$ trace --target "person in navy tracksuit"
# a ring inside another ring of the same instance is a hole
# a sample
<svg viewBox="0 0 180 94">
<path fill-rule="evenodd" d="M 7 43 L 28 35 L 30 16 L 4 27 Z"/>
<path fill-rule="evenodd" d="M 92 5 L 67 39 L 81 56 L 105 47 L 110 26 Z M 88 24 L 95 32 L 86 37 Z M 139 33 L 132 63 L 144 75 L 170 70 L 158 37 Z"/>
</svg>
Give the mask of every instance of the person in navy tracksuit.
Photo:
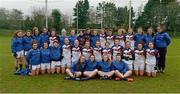
<svg viewBox="0 0 180 94">
<path fill-rule="evenodd" d="M 16 73 L 22 70 L 23 64 L 24 52 L 23 37 L 22 31 L 18 30 L 18 31 L 14 33 L 14 36 L 11 42 L 11 47 L 12 53 L 16 60 L 15 59 L 15 63 Z"/>
<path fill-rule="evenodd" d="M 74 46 L 74 42 L 77 38 L 77 36 L 75 36 L 75 30 L 73 30 L 75 29 L 71 30 L 70 35 L 68 38 L 70 42 L 71 46 Z"/>
<path fill-rule="evenodd" d="M 171 43 L 171 39 L 167 32 L 164 31 L 164 26 L 163 25 L 159 25 L 157 28 L 157 32 L 158 31 L 155 36 L 154 40 L 155 46 L 157 49 L 160 55 L 158 65 L 159 72 L 162 72 L 163 73 L 165 68 L 165 64 L 167 49 L 168 45 Z"/>
<path fill-rule="evenodd" d="M 41 67 L 41 72 L 43 75 L 46 71 L 47 69 L 47 73 L 50 73 L 51 72 L 50 67 L 51 60 L 50 55 L 50 51 L 49 47 L 48 42 L 44 42 L 44 47 L 40 49 L 41 55 L 41 65 L 40 63 Z"/>
<path fill-rule="evenodd" d="M 25 53 L 24 51 L 25 56 L 27 53 L 32 47 L 32 45 L 31 47 L 33 39 L 31 33 L 31 32 L 32 31 L 28 30 L 27 29 L 26 36 L 23 37 L 23 41 L 24 49 Z"/>
<path fill-rule="evenodd" d="M 86 65 L 85 61 L 85 57 L 84 56 L 80 56 L 80 58 L 78 62 L 79 63 L 76 63 L 72 65 L 71 64 L 71 68 L 67 68 L 66 71 L 66 72 L 70 77 L 71 78 L 76 80 L 80 80 L 81 75 L 82 76 L 85 69 L 85 65 Z"/>
<path fill-rule="evenodd" d="M 40 35 L 39 31 L 37 27 L 34 27 L 33 30 L 32 37 L 34 41 L 35 39 L 38 45 L 38 48 L 40 48 Z"/>
<path fill-rule="evenodd" d="M 98 62 L 98 75 L 102 77 L 99 79 L 109 79 L 113 76 L 114 72 L 112 69 L 112 66 L 111 61 L 107 55 L 104 55 L 103 58 L 102 62 Z"/>
<path fill-rule="evenodd" d="M 97 63 L 95 59 L 95 56 L 94 55 L 90 55 L 90 59 L 86 61 L 86 65 L 85 68 L 83 75 L 87 77 L 87 78 L 91 78 L 95 76 L 96 76 L 97 72 L 98 72 L 97 67 Z"/>
<path fill-rule="evenodd" d="M 79 46 L 82 48 L 84 46 L 85 42 L 85 38 L 83 32 L 84 31 L 80 31 L 78 36 L 77 39 L 79 42 Z"/>
<path fill-rule="evenodd" d="M 150 42 L 154 42 L 154 34 L 152 26 L 151 28 L 150 26 L 147 30 L 147 35 L 145 37 L 145 48 L 148 48 L 148 43 Z"/>
<path fill-rule="evenodd" d="M 47 28 L 43 28 L 43 31 L 40 35 L 40 47 L 43 47 L 44 43 L 45 42 L 49 41 L 49 37 L 48 30 Z"/>
<path fill-rule="evenodd" d="M 93 49 L 96 45 L 96 41 L 100 41 L 100 37 L 97 32 L 98 31 L 94 30 L 92 35 L 90 37 L 90 44 L 92 48 L 93 46 Z"/>
<path fill-rule="evenodd" d="M 63 46 L 64 44 L 64 39 L 67 38 L 66 31 L 64 28 L 61 30 L 61 35 L 59 36 L 59 40 L 60 46 Z"/>
<path fill-rule="evenodd" d="M 114 79 L 117 80 L 118 78 L 124 80 L 128 80 L 128 77 L 132 75 L 132 70 L 129 70 L 128 66 L 127 65 L 121 58 L 121 54 L 117 54 L 116 56 L 116 60 L 113 61 L 112 66 L 112 70 L 114 70 L 115 76 L 116 76 L 118 77 Z"/>
<path fill-rule="evenodd" d="M 26 58 L 29 65 L 30 63 L 31 67 L 31 73 L 28 74 L 32 76 L 39 75 L 40 65 L 40 50 L 38 49 L 38 45 L 36 41 L 33 41 L 32 44 L 32 49 L 27 53 Z"/>
<path fill-rule="evenodd" d="M 54 41 L 53 46 L 50 47 L 50 51 L 51 65 L 51 73 L 56 73 L 54 72 L 59 73 L 60 73 L 61 62 L 60 62 L 62 58 L 62 49 L 58 42 L 59 41 Z"/>
<path fill-rule="evenodd" d="M 137 44 L 140 43 L 144 45 L 145 43 L 145 37 L 144 32 L 142 27 L 139 27 L 137 30 L 138 33 L 134 35 L 135 45 L 136 49 L 137 48 Z"/>
</svg>

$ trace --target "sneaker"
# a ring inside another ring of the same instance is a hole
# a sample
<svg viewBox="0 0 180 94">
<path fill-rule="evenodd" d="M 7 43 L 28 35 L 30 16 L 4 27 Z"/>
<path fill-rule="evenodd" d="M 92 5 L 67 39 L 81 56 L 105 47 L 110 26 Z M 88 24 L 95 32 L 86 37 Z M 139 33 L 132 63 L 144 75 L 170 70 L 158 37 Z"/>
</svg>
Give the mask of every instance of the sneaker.
<svg viewBox="0 0 180 94">
<path fill-rule="evenodd" d="M 65 79 L 63 80 L 72 80 L 72 78 L 67 76 L 63 78 Z"/>
<path fill-rule="evenodd" d="M 82 80 L 81 79 L 77 77 L 75 78 L 74 79 L 74 80 L 78 81 Z"/>
<path fill-rule="evenodd" d="M 122 80 L 118 77 L 115 78 L 116 81 L 119 81 Z"/>
<path fill-rule="evenodd" d="M 130 82 L 134 81 L 134 79 L 132 78 L 127 78 L 127 81 Z"/>
<path fill-rule="evenodd" d="M 82 80 L 85 81 L 83 80 L 88 80 L 90 78 L 86 77 L 84 77 L 80 79 Z"/>
<path fill-rule="evenodd" d="M 99 80 L 105 80 L 105 77 L 103 76 L 99 78 L 101 79 Z"/>
</svg>

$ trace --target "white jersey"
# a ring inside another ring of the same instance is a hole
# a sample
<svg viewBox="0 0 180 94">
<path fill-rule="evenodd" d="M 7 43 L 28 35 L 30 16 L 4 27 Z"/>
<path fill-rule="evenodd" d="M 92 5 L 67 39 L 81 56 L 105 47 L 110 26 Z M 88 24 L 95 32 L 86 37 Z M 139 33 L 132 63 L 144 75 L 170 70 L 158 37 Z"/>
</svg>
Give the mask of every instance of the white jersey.
<svg viewBox="0 0 180 94">
<path fill-rule="evenodd" d="M 63 45 L 62 48 L 62 56 L 64 56 L 64 58 L 71 58 L 71 45 Z"/>
<path fill-rule="evenodd" d="M 133 55 L 134 54 L 133 50 L 129 49 L 124 49 L 123 52 L 123 59 L 124 57 L 123 61 L 127 64 L 132 64 L 133 63 L 133 59 L 132 61 Z M 128 58 L 126 57 L 132 57 L 132 58 L 126 59 Z"/>
<path fill-rule="evenodd" d="M 116 56 L 117 54 L 121 54 L 122 56 L 122 48 L 123 50 L 122 46 L 118 45 L 120 46 L 115 46 L 115 44 L 112 48 L 113 60 L 116 60 Z"/>
<path fill-rule="evenodd" d="M 107 36 L 106 40 L 107 38 L 107 42 L 109 42 L 110 46 L 109 44 L 110 49 L 114 44 L 114 36 L 113 35 L 111 36 Z"/>
<path fill-rule="evenodd" d="M 106 39 L 106 35 L 104 34 L 105 35 L 100 34 L 100 39 L 101 47 L 105 48 L 103 47 L 105 47 Z"/>
<path fill-rule="evenodd" d="M 102 61 L 102 48 L 100 46 L 99 48 L 95 47 L 94 49 L 93 47 L 93 53 L 95 56 L 95 60 L 99 62 L 100 61 Z"/>
<path fill-rule="evenodd" d="M 140 65 L 140 64 L 144 64 L 145 60 L 145 52 L 142 48 L 142 50 L 135 49 L 137 50 L 134 51 L 135 57 L 134 63 Z"/>
<path fill-rule="evenodd" d="M 55 41 L 59 40 L 57 38 L 57 36 L 50 36 L 49 39 L 49 46 L 53 46 L 54 41 Z"/>
<path fill-rule="evenodd" d="M 129 41 L 131 46 L 132 47 L 130 47 L 133 51 L 135 47 L 133 46 L 135 46 L 134 35 L 127 34 L 126 37 L 126 41 Z"/>
<path fill-rule="evenodd" d="M 120 46 L 125 47 L 125 40 L 124 42 L 125 36 L 123 35 L 116 35 L 118 36 L 114 37 L 120 41 Z"/>
<path fill-rule="evenodd" d="M 159 52 L 155 49 L 146 49 L 146 64 L 151 65 L 155 65 L 156 63 L 156 56 L 158 53 Z"/>
<path fill-rule="evenodd" d="M 85 60 L 88 60 L 90 56 L 92 53 L 92 49 L 90 48 L 83 48 L 82 51 L 82 55 L 85 56 Z"/>
<path fill-rule="evenodd" d="M 72 47 L 72 63 L 77 63 L 81 55 L 81 48 L 79 47 Z"/>
<path fill-rule="evenodd" d="M 112 52 L 111 48 L 104 48 L 102 51 L 103 56 L 104 55 L 107 55 L 108 57 L 112 57 Z"/>
</svg>

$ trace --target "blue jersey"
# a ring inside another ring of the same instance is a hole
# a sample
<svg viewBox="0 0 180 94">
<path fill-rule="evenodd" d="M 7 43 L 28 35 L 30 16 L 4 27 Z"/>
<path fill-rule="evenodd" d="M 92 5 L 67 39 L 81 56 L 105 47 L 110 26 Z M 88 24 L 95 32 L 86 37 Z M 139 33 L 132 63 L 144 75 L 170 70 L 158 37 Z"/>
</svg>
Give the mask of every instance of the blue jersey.
<svg viewBox="0 0 180 94">
<path fill-rule="evenodd" d="M 137 47 L 137 44 L 140 43 L 144 44 L 145 42 L 145 35 L 143 34 L 135 34 L 134 38 L 135 42 L 135 47 Z"/>
<path fill-rule="evenodd" d="M 32 36 L 33 40 L 35 40 L 38 44 L 38 48 L 40 48 L 40 36 L 38 35 L 34 35 Z"/>
<path fill-rule="evenodd" d="M 108 72 L 112 70 L 111 64 L 108 62 L 107 62 L 101 61 L 103 62 L 98 62 L 98 68 L 99 70 L 104 72 Z"/>
<path fill-rule="evenodd" d="M 93 35 L 90 36 L 90 41 L 91 47 L 95 47 L 96 45 L 96 41 L 100 41 L 100 36 L 98 35 L 95 36 Z"/>
<path fill-rule="evenodd" d="M 11 45 L 12 53 L 16 53 L 16 52 L 24 50 L 23 42 L 23 38 L 21 37 L 16 37 L 18 38 L 13 38 L 11 42 Z"/>
<path fill-rule="evenodd" d="M 25 36 L 24 38 L 23 36 L 23 41 L 24 49 L 25 51 L 29 51 L 32 47 L 32 43 L 33 39 L 34 38 Z"/>
<path fill-rule="evenodd" d="M 60 46 L 56 47 L 52 46 L 50 48 L 50 57 L 52 61 L 60 61 L 62 57 L 62 50 Z"/>
<path fill-rule="evenodd" d="M 40 64 L 40 50 L 38 49 L 33 50 L 35 49 L 31 49 L 27 54 L 26 58 L 28 63 L 32 65 L 36 65 Z"/>
<path fill-rule="evenodd" d="M 59 42 L 62 47 L 64 44 L 64 39 L 67 37 L 65 36 L 59 36 Z"/>
<path fill-rule="evenodd" d="M 153 42 L 154 44 L 154 36 L 152 35 L 146 35 L 145 38 L 145 48 L 148 48 L 148 44 L 149 42 Z"/>
<path fill-rule="evenodd" d="M 51 62 L 50 55 L 50 49 L 48 48 L 46 49 L 42 48 L 41 50 L 40 48 L 41 54 L 41 63 L 50 63 Z"/>
<path fill-rule="evenodd" d="M 81 64 L 80 65 L 78 69 L 78 63 L 72 65 L 71 67 L 71 71 L 72 73 L 80 71 L 83 72 L 85 68 L 85 64 L 86 66 L 85 62 Z"/>
<path fill-rule="evenodd" d="M 169 33 L 163 32 L 159 33 L 158 31 L 155 36 L 154 43 L 155 41 L 155 46 L 158 48 L 165 48 L 171 43 L 171 39 L 169 35 L 167 34 Z"/>
<path fill-rule="evenodd" d="M 45 42 L 49 42 L 49 37 L 48 33 L 43 33 L 41 34 L 40 35 L 40 47 L 43 47 L 44 43 Z"/>
<path fill-rule="evenodd" d="M 69 36 L 69 38 L 68 38 L 70 42 L 71 46 L 74 46 L 74 41 L 78 38 L 75 36 Z"/>
<path fill-rule="evenodd" d="M 86 62 L 85 71 L 92 71 L 96 69 L 97 67 L 97 62 L 95 61 L 87 60 Z"/>
<path fill-rule="evenodd" d="M 114 70 L 118 70 L 119 72 L 124 74 L 125 73 L 129 70 L 127 64 L 123 61 L 121 60 L 120 62 L 116 60 L 114 62 L 113 60 L 112 69 Z"/>
</svg>

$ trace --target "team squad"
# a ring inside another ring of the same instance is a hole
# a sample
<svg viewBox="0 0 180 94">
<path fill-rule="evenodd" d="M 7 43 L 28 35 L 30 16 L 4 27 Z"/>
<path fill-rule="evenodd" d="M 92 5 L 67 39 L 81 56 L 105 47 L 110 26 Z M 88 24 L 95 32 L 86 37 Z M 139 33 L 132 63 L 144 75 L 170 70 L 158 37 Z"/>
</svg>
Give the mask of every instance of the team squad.
<svg viewBox="0 0 180 94">
<path fill-rule="evenodd" d="M 163 28 L 160 24 L 157 28 L 157 32 L 155 35 L 152 27 L 148 28 L 145 35 L 142 27 L 137 28 L 137 33 L 135 34 L 132 28 L 128 28 L 127 33 L 125 29 L 118 29 L 117 34 L 113 34 L 112 30 L 109 29 L 93 30 L 88 29 L 79 31 L 77 37 L 74 30 L 70 30 L 70 36 L 66 36 L 66 30 L 62 29 L 60 37 L 57 35 L 55 29 L 51 29 L 49 33 L 47 28 L 43 28 L 42 33 L 40 33 L 38 28 L 34 27 L 32 31 L 28 29 L 25 33 L 19 30 L 13 36 L 11 46 L 13 55 L 15 59 L 16 74 L 27 74 L 33 76 L 46 73 L 58 73 L 56 74 L 62 73 L 62 74 L 66 73 L 69 77 L 65 77 L 65 79 L 72 79 L 79 80 L 88 79 L 96 77 L 100 77 L 100 79 L 110 79 L 115 78 L 115 80 L 127 80 L 129 81 L 134 80 L 129 77 L 133 74 L 143 76 L 145 72 L 149 77 L 155 77 L 157 72 L 164 72 L 167 46 L 170 44 L 171 40 L 167 32 L 165 32 Z M 27 69 L 23 70 L 23 65 L 26 64 L 26 68 Z"/>
</svg>

